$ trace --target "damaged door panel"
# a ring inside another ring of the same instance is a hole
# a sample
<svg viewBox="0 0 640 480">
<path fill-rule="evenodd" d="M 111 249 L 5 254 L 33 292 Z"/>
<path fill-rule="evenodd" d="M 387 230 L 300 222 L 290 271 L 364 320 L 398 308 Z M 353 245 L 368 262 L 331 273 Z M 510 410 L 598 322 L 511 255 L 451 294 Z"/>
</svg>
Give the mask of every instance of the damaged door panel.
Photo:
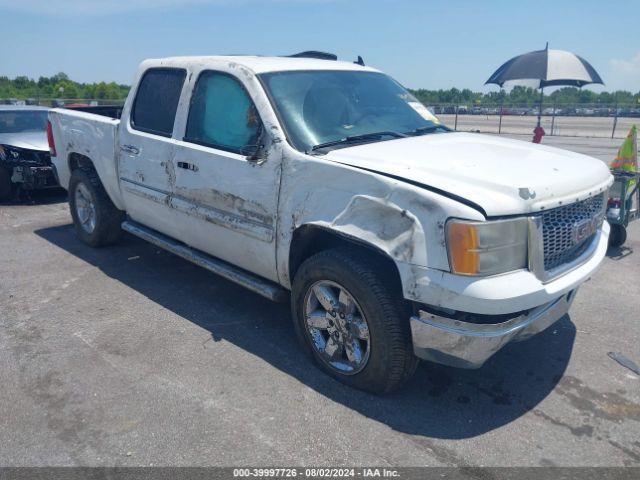
<svg viewBox="0 0 640 480">
<path fill-rule="evenodd" d="M 194 72 L 188 86 L 190 94 L 188 111 L 183 115 L 172 161 L 173 173 L 169 206 L 178 213 L 178 224 L 186 243 L 210 254 L 273 280 L 277 280 L 275 265 L 275 225 L 281 154 L 267 135 L 257 107 L 243 82 L 247 81 L 246 74 L 239 78 L 235 76 L 237 67 L 229 71 L 204 69 Z M 269 148 L 264 145 L 269 140 Z"/>
</svg>

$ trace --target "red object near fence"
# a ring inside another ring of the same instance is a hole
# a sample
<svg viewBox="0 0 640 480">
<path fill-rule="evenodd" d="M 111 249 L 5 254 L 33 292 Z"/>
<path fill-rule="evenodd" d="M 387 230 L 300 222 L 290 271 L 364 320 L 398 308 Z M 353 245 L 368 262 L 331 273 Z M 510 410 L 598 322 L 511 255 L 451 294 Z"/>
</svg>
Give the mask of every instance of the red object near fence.
<svg viewBox="0 0 640 480">
<path fill-rule="evenodd" d="M 542 138 L 546 133 L 544 129 L 539 125 L 537 126 L 536 126 L 533 132 L 534 134 L 533 139 L 533 143 L 540 143 L 542 139 Z"/>
</svg>

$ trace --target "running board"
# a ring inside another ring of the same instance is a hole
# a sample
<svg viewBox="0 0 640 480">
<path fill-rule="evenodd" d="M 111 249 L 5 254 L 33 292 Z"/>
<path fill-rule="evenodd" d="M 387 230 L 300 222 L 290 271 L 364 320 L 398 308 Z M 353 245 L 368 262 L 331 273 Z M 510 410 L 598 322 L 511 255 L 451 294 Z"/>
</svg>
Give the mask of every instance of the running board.
<svg viewBox="0 0 640 480">
<path fill-rule="evenodd" d="M 275 302 L 285 302 L 288 298 L 289 292 L 282 287 L 270 281 L 261 278 L 221 260 L 199 251 L 167 236 L 128 219 L 122 223 L 122 229 L 129 233 L 153 244 L 206 269 L 228 280 L 238 284 Z"/>
</svg>

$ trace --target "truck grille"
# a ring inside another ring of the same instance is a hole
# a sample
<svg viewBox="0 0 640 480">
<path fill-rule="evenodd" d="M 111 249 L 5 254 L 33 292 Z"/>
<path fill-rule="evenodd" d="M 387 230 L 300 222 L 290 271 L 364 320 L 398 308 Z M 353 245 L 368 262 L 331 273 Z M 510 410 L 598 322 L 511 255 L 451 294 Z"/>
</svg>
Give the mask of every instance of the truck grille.
<svg viewBox="0 0 640 480">
<path fill-rule="evenodd" d="M 594 197 L 565 206 L 552 209 L 541 214 L 542 220 L 543 239 L 544 269 L 548 271 L 575 260 L 587 250 L 594 238 L 595 234 L 591 234 L 577 242 L 574 238 L 574 231 L 576 226 L 589 219 L 596 219 L 598 227 L 602 225 L 604 208 L 604 193 Z"/>
</svg>

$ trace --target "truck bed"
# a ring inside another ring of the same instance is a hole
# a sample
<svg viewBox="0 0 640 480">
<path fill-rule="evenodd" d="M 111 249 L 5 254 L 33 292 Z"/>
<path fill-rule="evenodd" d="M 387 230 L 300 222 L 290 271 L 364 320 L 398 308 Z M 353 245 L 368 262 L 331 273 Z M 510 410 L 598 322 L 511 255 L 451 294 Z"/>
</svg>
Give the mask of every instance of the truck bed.
<svg viewBox="0 0 640 480">
<path fill-rule="evenodd" d="M 99 114 L 70 109 L 59 108 L 48 111 L 56 148 L 56 156 L 51 158 L 56 168 L 59 181 L 63 188 L 68 189 L 70 177 L 70 162 L 82 157 L 90 159 L 103 182 L 107 192 L 116 206 L 121 208 L 122 204 L 119 188 L 117 161 L 118 146 L 117 146 L 119 119 L 113 118 Z"/>
<path fill-rule="evenodd" d="M 123 107 L 116 105 L 97 105 L 93 106 L 69 106 L 61 107 L 66 109 L 91 113 L 116 119 L 120 118 L 122 113 Z"/>
</svg>

